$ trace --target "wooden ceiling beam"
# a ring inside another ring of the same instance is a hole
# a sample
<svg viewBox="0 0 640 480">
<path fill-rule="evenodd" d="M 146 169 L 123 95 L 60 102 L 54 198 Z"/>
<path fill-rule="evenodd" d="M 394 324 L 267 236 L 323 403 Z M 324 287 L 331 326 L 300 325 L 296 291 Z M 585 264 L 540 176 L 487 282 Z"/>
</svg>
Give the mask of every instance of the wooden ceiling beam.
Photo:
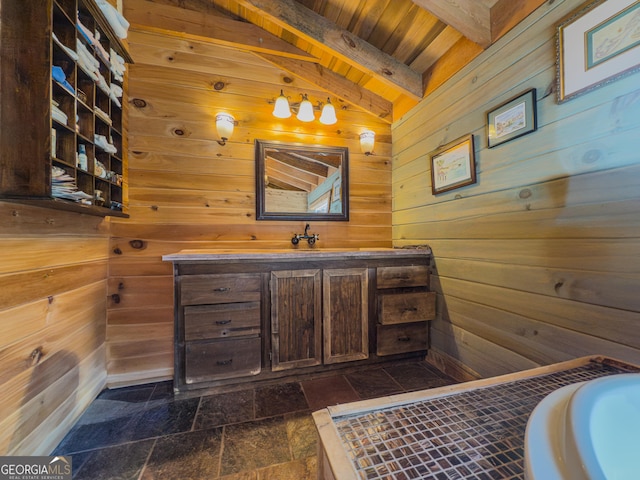
<svg viewBox="0 0 640 480">
<path fill-rule="evenodd" d="M 487 48 L 492 42 L 491 29 L 491 6 L 499 0 L 488 0 L 484 1 L 472 0 L 412 0 L 415 4 L 431 13 L 445 23 L 452 26 L 464 36 L 484 48 Z"/>
<path fill-rule="evenodd" d="M 457 30 L 468 39 L 476 43 L 485 49 L 501 37 L 534 10 L 543 4 L 547 0 L 413 0 L 413 3 L 426 10 L 444 22 Z"/>
<path fill-rule="evenodd" d="M 367 42 L 297 2 L 293 0 L 236 0 L 237 3 L 251 11 L 259 14 L 268 20 L 291 32 L 319 48 L 330 52 L 335 56 L 358 70 L 366 72 L 389 86 L 399 89 L 405 94 L 417 100 L 422 99 L 422 80 L 421 75 L 391 56 L 383 52 Z"/>
<path fill-rule="evenodd" d="M 256 53 L 260 57 L 277 67 L 295 76 L 315 85 L 319 88 L 362 111 L 372 114 L 387 123 L 391 124 L 393 120 L 393 103 L 334 72 L 316 63 L 307 62 L 268 54 Z M 334 103 L 335 108 L 339 109 L 340 105 Z"/>
<path fill-rule="evenodd" d="M 164 4 L 149 0 L 127 0 L 125 4 L 124 15 L 131 24 L 134 29 L 177 36 L 184 38 L 238 48 L 254 52 L 307 61 L 317 61 L 318 59 L 304 51 L 253 24 L 207 13 Z"/>
</svg>

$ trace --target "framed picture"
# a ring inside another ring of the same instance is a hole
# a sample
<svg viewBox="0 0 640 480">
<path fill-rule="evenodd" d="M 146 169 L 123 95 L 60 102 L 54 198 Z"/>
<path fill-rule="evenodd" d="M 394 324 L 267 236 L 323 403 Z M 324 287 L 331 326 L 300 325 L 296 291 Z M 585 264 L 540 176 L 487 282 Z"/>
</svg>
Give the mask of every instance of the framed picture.
<svg viewBox="0 0 640 480">
<path fill-rule="evenodd" d="M 536 100 L 536 88 L 527 91 L 509 100 L 487 113 L 487 127 L 488 147 L 492 148 L 496 146 L 535 131 L 537 127 Z"/>
<path fill-rule="evenodd" d="M 476 182 L 476 174 L 473 135 L 469 134 L 453 141 L 437 149 L 429 155 L 431 168 L 432 191 L 433 195 L 441 193 L 461 187 L 472 184 Z"/>
<path fill-rule="evenodd" d="M 557 72 L 556 76 L 558 104 L 640 69 L 640 40 L 638 23 L 640 18 L 640 2 L 636 0 L 597 0 L 586 3 L 559 23 L 557 27 Z"/>
</svg>

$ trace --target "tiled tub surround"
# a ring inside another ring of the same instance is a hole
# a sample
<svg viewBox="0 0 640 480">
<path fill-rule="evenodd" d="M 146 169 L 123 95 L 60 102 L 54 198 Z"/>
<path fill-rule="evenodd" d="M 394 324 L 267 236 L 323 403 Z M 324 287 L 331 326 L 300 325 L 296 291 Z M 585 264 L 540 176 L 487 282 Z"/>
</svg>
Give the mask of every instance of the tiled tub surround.
<svg viewBox="0 0 640 480">
<path fill-rule="evenodd" d="M 372 401 L 334 407 L 314 413 L 314 420 L 319 431 L 323 449 L 320 478 L 341 480 L 372 479 L 524 479 L 524 436 L 528 417 L 535 407 L 546 395 L 563 386 L 608 375 L 640 370 L 636 367 L 597 357 L 592 357 L 511 375 L 427 391 L 386 398 L 386 402 Z"/>
</svg>

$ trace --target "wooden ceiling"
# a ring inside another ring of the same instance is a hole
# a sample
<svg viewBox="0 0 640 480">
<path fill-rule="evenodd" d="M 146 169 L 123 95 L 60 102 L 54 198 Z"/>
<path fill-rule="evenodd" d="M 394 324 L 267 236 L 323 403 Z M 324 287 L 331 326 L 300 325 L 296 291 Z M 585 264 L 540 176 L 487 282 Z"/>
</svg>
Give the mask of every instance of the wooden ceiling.
<svg viewBox="0 0 640 480">
<path fill-rule="evenodd" d="M 136 30 L 166 32 L 252 52 L 291 75 L 303 79 L 340 101 L 367 112 L 386 122 L 391 123 L 440 85 L 544 2 L 544 0 L 124 0 L 125 14 Z"/>
</svg>

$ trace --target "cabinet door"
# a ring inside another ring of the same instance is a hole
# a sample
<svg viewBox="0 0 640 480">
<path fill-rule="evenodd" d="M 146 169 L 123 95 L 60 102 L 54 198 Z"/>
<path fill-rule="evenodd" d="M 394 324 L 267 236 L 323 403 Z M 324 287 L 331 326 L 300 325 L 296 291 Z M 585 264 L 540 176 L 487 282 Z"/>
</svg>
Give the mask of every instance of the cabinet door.
<svg viewBox="0 0 640 480">
<path fill-rule="evenodd" d="M 321 364 L 322 357 L 321 350 L 321 292 L 320 269 L 307 270 L 277 271 L 271 272 L 271 317 L 272 339 L 272 370 L 276 371 L 300 367 L 312 366 Z"/>
<path fill-rule="evenodd" d="M 331 269 L 323 271 L 323 322 L 324 344 L 324 363 L 328 364 L 365 359 L 369 357 L 368 350 L 368 277 L 366 268 L 353 268 L 349 269 Z"/>
</svg>

